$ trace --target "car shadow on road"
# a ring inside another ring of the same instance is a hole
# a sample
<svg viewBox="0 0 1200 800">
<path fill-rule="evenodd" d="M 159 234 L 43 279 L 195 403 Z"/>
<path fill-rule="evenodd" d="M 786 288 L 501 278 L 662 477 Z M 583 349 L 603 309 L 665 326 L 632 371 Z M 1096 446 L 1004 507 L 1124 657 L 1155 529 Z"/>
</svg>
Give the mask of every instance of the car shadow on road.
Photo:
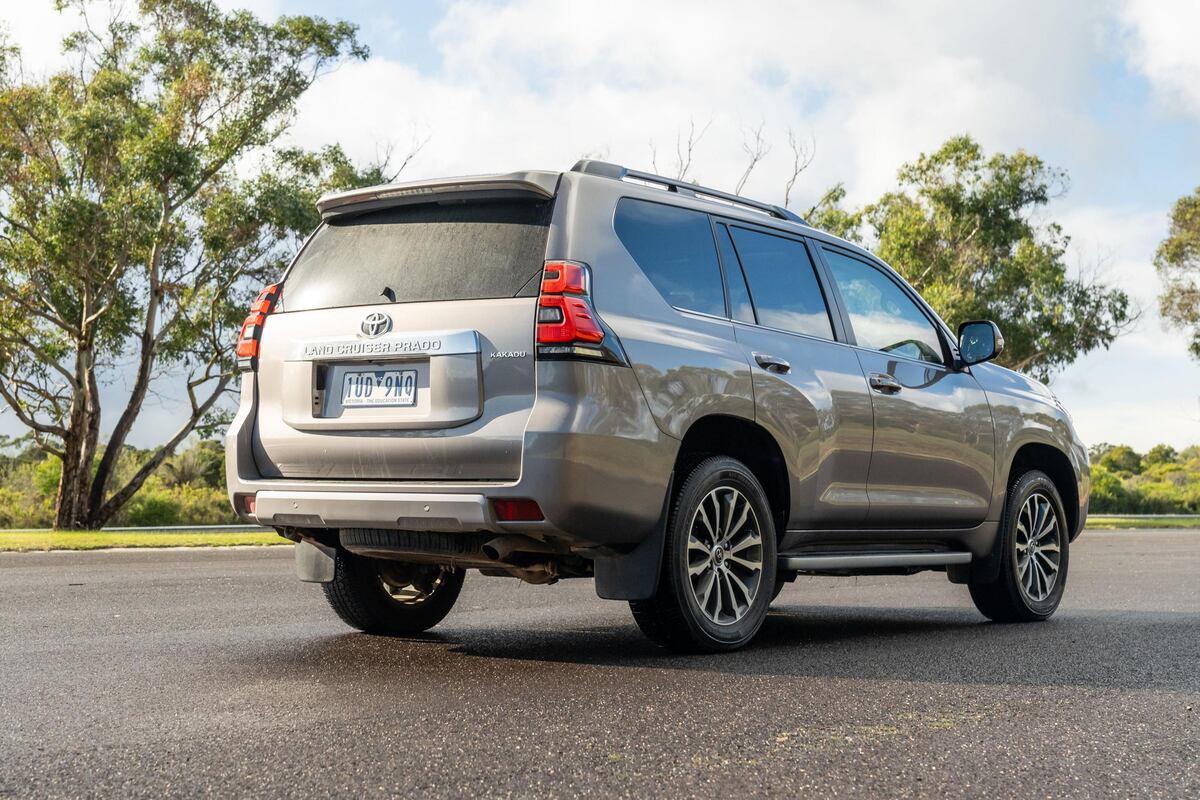
<svg viewBox="0 0 1200 800">
<path fill-rule="evenodd" d="M 477 657 L 616 666 L 665 668 L 701 672 L 992 684 L 1061 685 L 1122 688 L 1153 687 L 1184 691 L 1200 690 L 1200 615 L 1179 613 L 1110 611 L 1065 612 L 1045 623 L 1005 626 L 982 620 L 973 610 L 951 609 L 900 610 L 889 608 L 811 606 L 773 610 L 755 642 L 743 651 L 719 655 L 677 656 L 648 643 L 633 625 L 590 629 L 484 632 L 445 635 L 454 652 Z"/>
<path fill-rule="evenodd" d="M 914 609 L 850 606 L 804 606 L 773 610 L 756 640 L 743 651 L 717 655 L 677 655 L 646 641 L 633 623 L 509 628 L 503 624 L 455 629 L 452 619 L 434 632 L 416 637 L 381 637 L 352 634 L 309 640 L 302 648 L 274 654 L 293 667 L 335 663 L 341 676 L 375 675 L 390 668 L 419 671 L 423 663 L 434 670 L 471 671 L 474 659 L 627 668 L 669 669 L 695 673 L 863 679 L 996 685 L 1073 686 L 1104 688 L 1151 688 L 1200 692 L 1200 614 L 1091 610 L 1062 612 L 1049 622 L 1020 625 L 989 624 L 971 609 Z"/>
</svg>

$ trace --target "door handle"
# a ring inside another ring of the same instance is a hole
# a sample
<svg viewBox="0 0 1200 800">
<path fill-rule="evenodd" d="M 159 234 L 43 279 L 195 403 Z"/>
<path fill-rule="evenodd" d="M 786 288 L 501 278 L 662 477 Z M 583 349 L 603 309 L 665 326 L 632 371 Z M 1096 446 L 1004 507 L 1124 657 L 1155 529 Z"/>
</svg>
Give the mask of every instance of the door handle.
<svg viewBox="0 0 1200 800">
<path fill-rule="evenodd" d="M 766 371 L 778 374 L 787 374 L 790 370 L 790 364 L 785 360 L 765 353 L 755 352 L 753 356 L 757 364 Z"/>
<path fill-rule="evenodd" d="M 888 394 L 898 393 L 902 387 L 895 377 L 889 374 L 883 373 L 871 373 L 869 377 L 869 383 L 871 388 L 881 393 Z"/>
</svg>

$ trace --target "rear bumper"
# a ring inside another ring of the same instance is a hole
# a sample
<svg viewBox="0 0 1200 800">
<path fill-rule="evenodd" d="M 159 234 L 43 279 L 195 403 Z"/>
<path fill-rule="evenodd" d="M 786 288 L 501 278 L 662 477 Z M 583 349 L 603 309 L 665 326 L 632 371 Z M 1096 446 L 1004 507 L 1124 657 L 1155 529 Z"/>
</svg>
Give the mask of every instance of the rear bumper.
<svg viewBox="0 0 1200 800">
<path fill-rule="evenodd" d="M 226 481 L 236 510 L 246 520 L 269 526 L 324 529 L 367 528 L 421 531 L 518 533 L 580 547 L 635 545 L 647 537 L 658 523 L 679 442 L 660 431 L 643 402 L 625 402 L 620 414 L 614 414 L 609 400 L 618 389 L 621 397 L 642 400 L 636 385 L 600 386 L 596 383 L 634 381 L 631 369 L 585 364 L 584 385 L 566 394 L 543 389 L 530 414 L 523 439 L 520 477 L 513 481 L 475 482 L 343 480 L 268 478 L 259 475 L 252 452 L 254 416 L 254 373 L 243 375 L 242 402 L 226 437 Z M 546 519 L 536 522 L 499 522 L 490 501 L 505 498 L 536 500 Z M 552 362 L 538 367 L 550 373 L 582 369 L 570 362 Z M 255 495 L 255 515 L 246 514 L 238 498 Z"/>
<path fill-rule="evenodd" d="M 360 527 L 428 531 L 500 531 L 508 530 L 495 520 L 486 495 L 463 493 L 373 492 L 278 490 L 256 491 L 256 519 L 260 524 L 278 527 L 324 528 Z"/>
</svg>

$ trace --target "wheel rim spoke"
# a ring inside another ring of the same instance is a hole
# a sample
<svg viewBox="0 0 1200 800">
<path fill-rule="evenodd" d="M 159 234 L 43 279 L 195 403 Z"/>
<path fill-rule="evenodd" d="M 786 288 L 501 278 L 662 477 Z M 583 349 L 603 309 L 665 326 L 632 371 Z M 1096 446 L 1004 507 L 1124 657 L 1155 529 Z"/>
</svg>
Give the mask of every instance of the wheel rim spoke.
<svg viewBox="0 0 1200 800">
<path fill-rule="evenodd" d="M 706 580 L 702 579 L 704 586 L 702 592 L 698 597 L 702 609 L 707 609 L 709 600 L 715 583 L 715 572 L 710 570 L 706 576 Z"/>
</svg>

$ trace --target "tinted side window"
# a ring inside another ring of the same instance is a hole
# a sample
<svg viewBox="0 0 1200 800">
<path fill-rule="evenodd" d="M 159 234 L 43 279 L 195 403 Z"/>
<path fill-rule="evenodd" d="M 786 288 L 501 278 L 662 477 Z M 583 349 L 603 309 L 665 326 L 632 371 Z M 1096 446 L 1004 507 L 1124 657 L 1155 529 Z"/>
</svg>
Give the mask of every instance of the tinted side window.
<svg viewBox="0 0 1200 800">
<path fill-rule="evenodd" d="M 717 227 L 718 247 L 724 267 L 729 298 L 730 316 L 735 320 L 756 324 L 756 318 L 744 275 L 726 225 L 722 224 Z"/>
<path fill-rule="evenodd" d="M 938 364 L 943 363 L 942 344 L 934 326 L 915 302 L 889 277 L 873 266 L 835 251 L 825 249 L 825 256 L 846 308 L 857 343 L 861 346 Z"/>
<path fill-rule="evenodd" d="M 712 231 L 707 215 L 686 209 L 629 198 L 619 200 L 614 221 L 614 228 L 620 240 L 655 287 L 671 306 L 720 316 L 726 315 L 724 294 Z"/>
<path fill-rule="evenodd" d="M 827 307 L 807 248 L 799 241 L 734 226 L 731 231 L 749 286 L 760 325 L 831 339 L 833 334 Z"/>
</svg>

